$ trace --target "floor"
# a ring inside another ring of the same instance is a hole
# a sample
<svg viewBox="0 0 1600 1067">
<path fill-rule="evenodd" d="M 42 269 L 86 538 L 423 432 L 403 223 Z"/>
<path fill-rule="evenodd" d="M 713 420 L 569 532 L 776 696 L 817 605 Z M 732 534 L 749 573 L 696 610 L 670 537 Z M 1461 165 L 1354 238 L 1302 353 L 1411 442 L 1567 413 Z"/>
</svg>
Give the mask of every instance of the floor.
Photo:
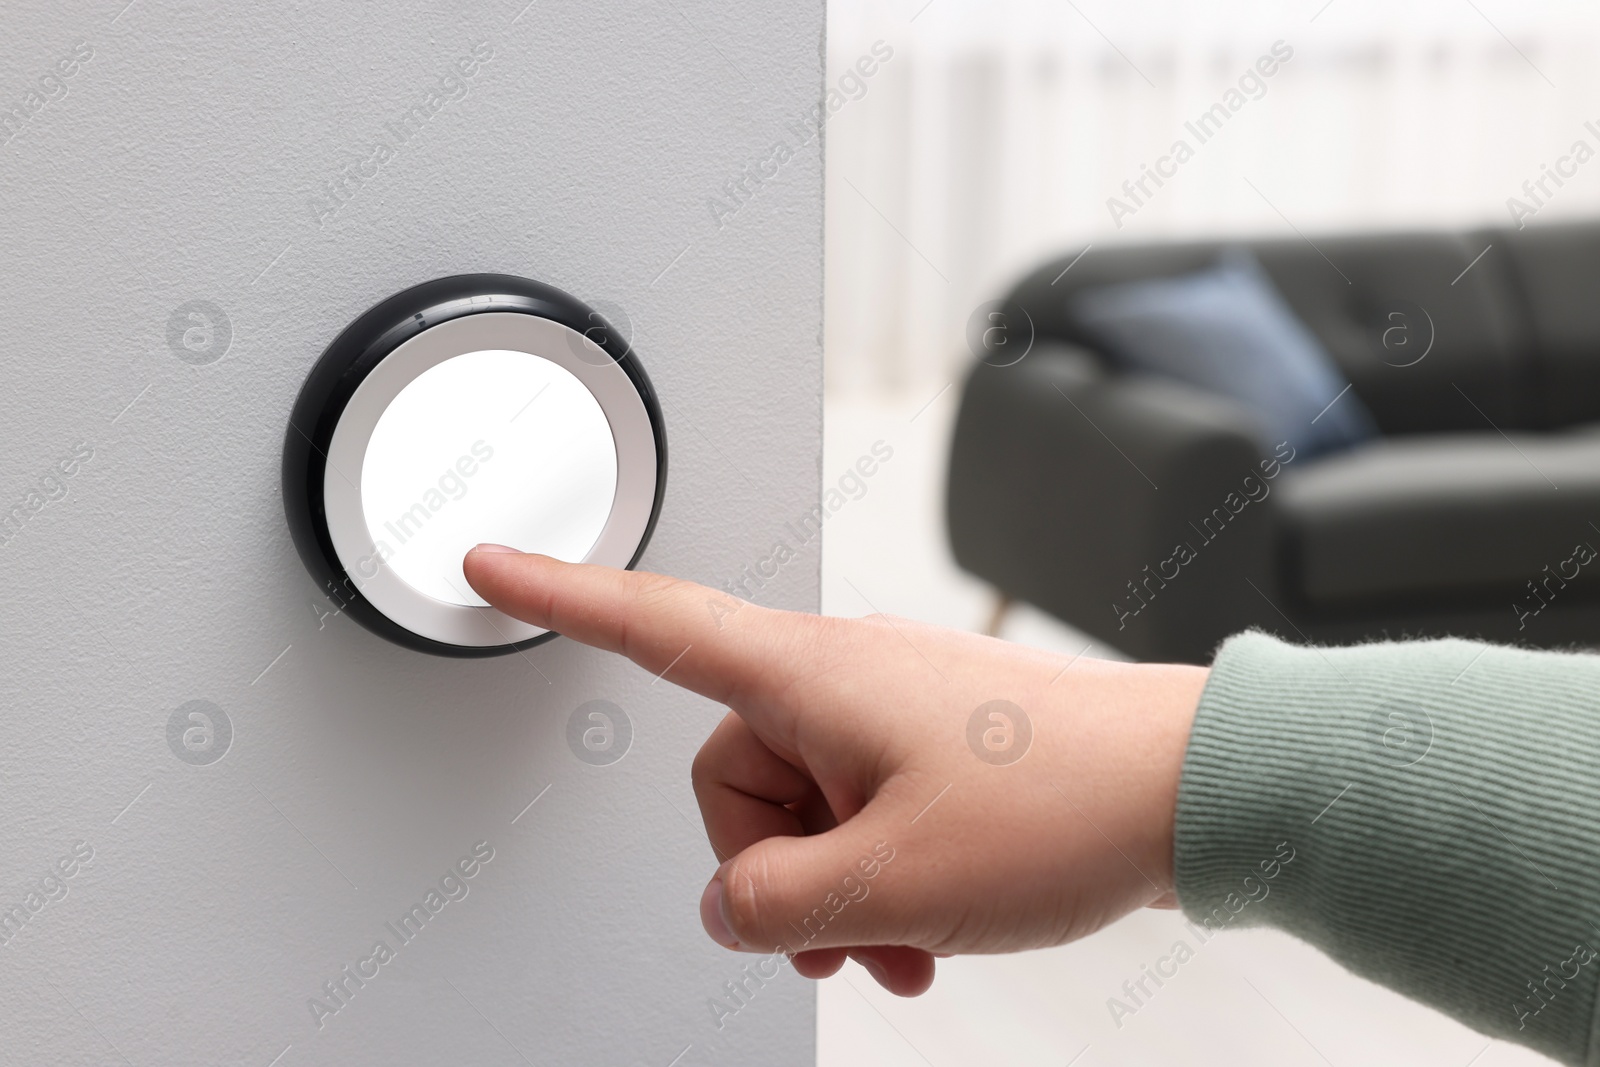
<svg viewBox="0 0 1600 1067">
<path fill-rule="evenodd" d="M 1076 944 L 1027 954 L 942 960 L 934 988 L 923 997 L 905 1001 L 882 992 L 855 964 L 821 985 L 819 1000 L 819 1067 L 954 1067 L 971 1064 L 1070 1067 L 1221 1067 L 1514 1067 L 1552 1061 L 1482 1035 L 1347 973 L 1306 945 L 1271 931 L 1236 931 L 1197 947 L 1178 914 L 1144 911 Z M 958 391 L 952 387 L 940 395 L 895 401 L 828 403 L 824 476 L 832 484 L 878 442 L 894 451 L 856 498 L 830 518 L 824 534 L 823 609 L 831 615 L 860 615 L 881 611 L 969 629 L 981 628 L 991 604 L 986 588 L 955 568 L 944 539 L 941 486 Z M 1021 608 L 1008 619 L 1002 637 L 1071 654 L 1116 655 L 1041 612 Z M 1179 938 L 1189 942 L 1195 955 L 1133 1012 L 1114 1019 L 1108 1002 L 1147 964 L 1168 953 Z"/>
</svg>

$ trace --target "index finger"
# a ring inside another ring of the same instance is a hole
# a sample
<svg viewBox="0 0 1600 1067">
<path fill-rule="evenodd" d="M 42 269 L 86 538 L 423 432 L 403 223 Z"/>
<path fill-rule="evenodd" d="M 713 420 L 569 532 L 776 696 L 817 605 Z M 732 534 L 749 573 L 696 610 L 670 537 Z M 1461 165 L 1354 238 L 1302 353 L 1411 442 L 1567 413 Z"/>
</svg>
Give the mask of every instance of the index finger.
<svg viewBox="0 0 1600 1067">
<path fill-rule="evenodd" d="M 654 675 L 760 718 L 765 725 L 777 726 L 772 717 L 785 715 L 780 698 L 799 680 L 823 621 L 818 616 L 763 608 L 696 583 L 656 574 L 559 561 L 552 557 L 481 545 L 465 555 L 464 573 L 472 588 L 503 613 L 592 646 L 620 653 Z"/>
</svg>

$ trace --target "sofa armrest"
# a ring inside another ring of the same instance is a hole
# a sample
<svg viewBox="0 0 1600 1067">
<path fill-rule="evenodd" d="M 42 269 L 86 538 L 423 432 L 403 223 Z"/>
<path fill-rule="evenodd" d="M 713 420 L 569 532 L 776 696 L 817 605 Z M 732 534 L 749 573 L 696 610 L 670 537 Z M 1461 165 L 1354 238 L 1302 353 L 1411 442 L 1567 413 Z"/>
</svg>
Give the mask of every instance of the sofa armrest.
<svg viewBox="0 0 1600 1067">
<path fill-rule="evenodd" d="M 1253 625 L 1284 625 L 1272 604 L 1279 603 L 1277 512 L 1272 480 L 1293 457 L 1292 442 L 1264 456 L 1249 412 L 1228 399 L 1181 384 L 1150 378 L 1107 375 L 1084 350 L 1061 346 L 1038 349 L 1013 367 L 978 365 L 968 377 L 953 439 L 946 504 L 947 526 L 957 563 L 1010 595 L 1037 605 L 1096 638 L 1137 658 L 1207 662 L 1221 638 Z"/>
</svg>

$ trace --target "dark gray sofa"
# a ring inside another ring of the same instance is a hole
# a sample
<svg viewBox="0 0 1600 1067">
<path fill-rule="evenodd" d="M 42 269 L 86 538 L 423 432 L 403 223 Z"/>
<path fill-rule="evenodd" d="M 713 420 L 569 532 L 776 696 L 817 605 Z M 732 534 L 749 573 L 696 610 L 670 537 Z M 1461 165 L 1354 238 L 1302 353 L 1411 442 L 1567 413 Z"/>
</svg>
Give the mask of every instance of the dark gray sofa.
<svg viewBox="0 0 1600 1067">
<path fill-rule="evenodd" d="M 1550 647 L 1600 644 L 1600 408 L 1600 222 L 1465 233 L 1403 233 L 1247 242 L 1294 311 L 1322 341 L 1380 425 L 1380 440 L 1328 457 L 1280 462 L 1246 410 L 1224 397 L 1167 380 L 1115 374 L 1068 314 L 1066 296 L 1086 286 L 1184 273 L 1213 263 L 1221 242 L 1074 250 L 1025 277 L 1003 302 L 1007 346 L 973 367 L 965 387 L 952 444 L 947 499 L 948 534 L 958 563 L 1006 596 L 1031 603 L 1138 659 L 1206 662 L 1222 637 L 1250 626 L 1291 638 L 1343 643 L 1372 638 L 1456 635 Z"/>
</svg>

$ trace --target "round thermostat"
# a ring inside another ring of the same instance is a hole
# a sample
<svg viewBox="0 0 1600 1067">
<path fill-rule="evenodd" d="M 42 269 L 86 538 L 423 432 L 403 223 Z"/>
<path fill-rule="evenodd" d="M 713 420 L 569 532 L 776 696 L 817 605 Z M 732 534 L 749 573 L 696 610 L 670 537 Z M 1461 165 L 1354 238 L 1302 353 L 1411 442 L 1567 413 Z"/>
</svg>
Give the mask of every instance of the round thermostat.
<svg viewBox="0 0 1600 1067">
<path fill-rule="evenodd" d="M 447 656 L 487 656 L 521 650 L 555 635 L 492 609 L 466 584 L 462 558 L 477 543 L 495 543 L 568 560 L 631 568 L 644 550 L 659 515 L 666 477 L 666 445 L 660 404 L 629 342 L 599 312 L 554 287 L 519 277 L 478 273 L 433 280 L 392 296 L 364 313 L 339 334 L 313 367 L 294 406 L 283 450 L 283 497 L 292 538 L 307 569 L 340 610 L 370 630 L 408 648 Z"/>
</svg>

